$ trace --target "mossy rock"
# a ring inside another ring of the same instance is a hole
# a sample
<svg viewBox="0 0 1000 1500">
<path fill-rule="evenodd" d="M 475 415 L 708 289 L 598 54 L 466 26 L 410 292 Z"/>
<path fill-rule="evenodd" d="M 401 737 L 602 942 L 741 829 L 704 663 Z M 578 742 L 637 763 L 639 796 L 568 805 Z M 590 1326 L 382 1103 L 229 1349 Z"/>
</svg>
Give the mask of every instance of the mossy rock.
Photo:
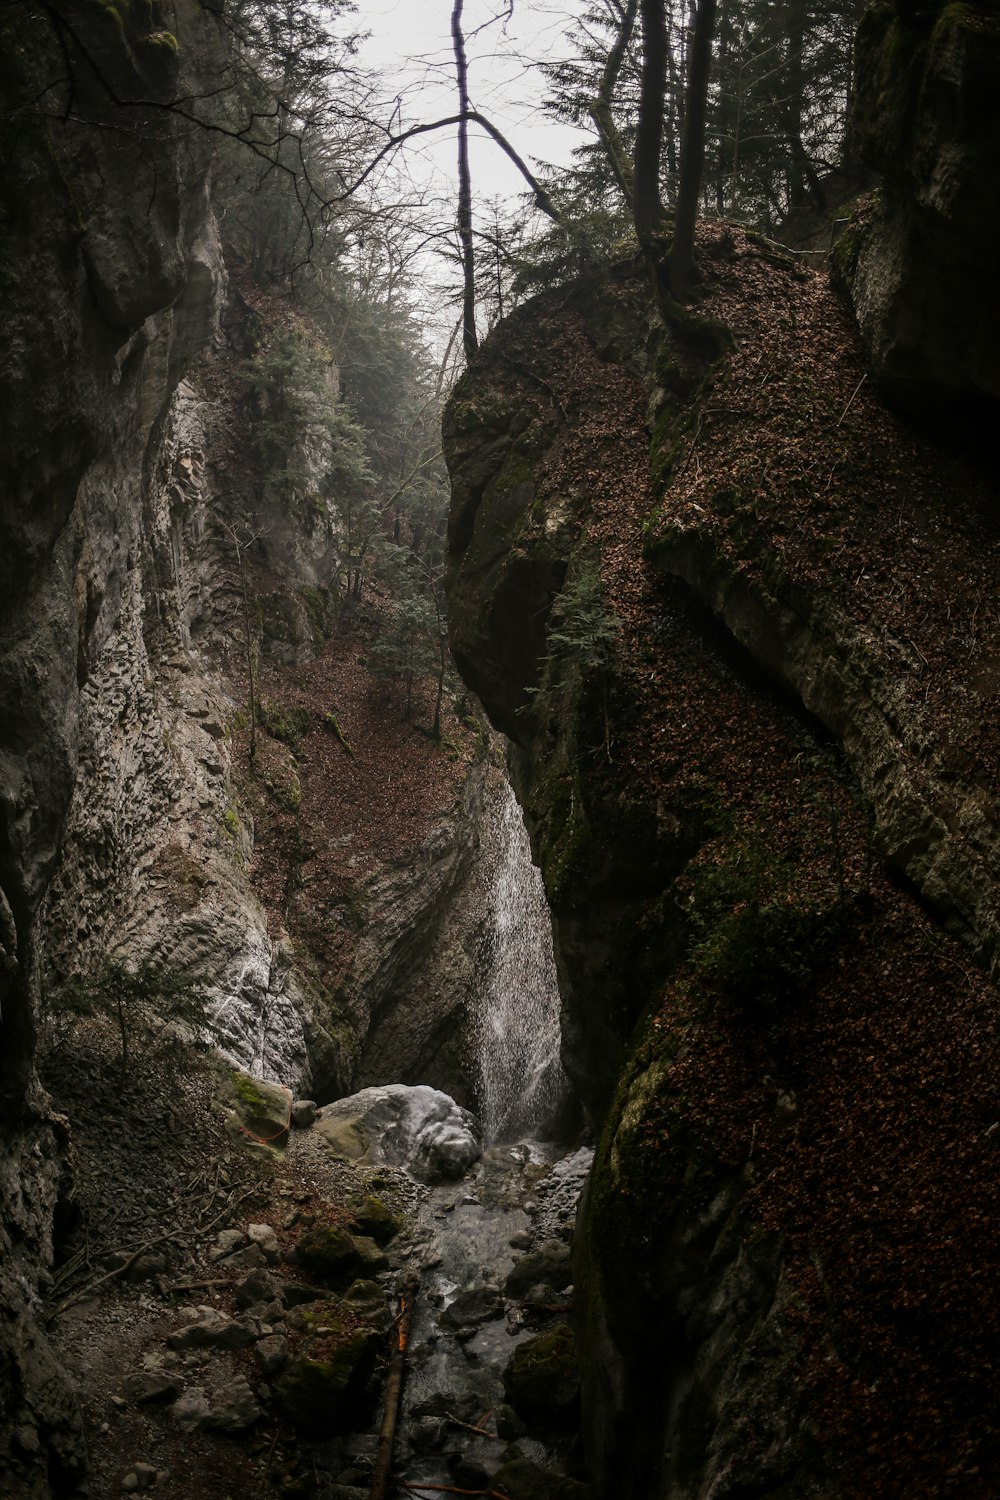
<svg viewBox="0 0 1000 1500">
<path fill-rule="evenodd" d="M 566 1476 L 557 1474 L 539 1464 L 523 1458 L 518 1458 L 505 1463 L 492 1477 L 490 1484 L 491 1489 L 509 1496 L 511 1500 L 590 1500 L 591 1492 L 588 1486 Z"/>
<path fill-rule="evenodd" d="M 274 1390 L 275 1402 L 282 1415 L 296 1431 L 310 1437 L 324 1437 L 332 1433 L 346 1431 L 364 1415 L 366 1390 L 376 1365 L 377 1338 L 369 1331 L 359 1331 L 349 1336 L 324 1358 L 298 1357 L 290 1361 Z"/>
<path fill-rule="evenodd" d="M 377 1281 L 365 1278 L 361 1278 L 354 1281 L 343 1294 L 343 1302 L 362 1315 L 376 1327 L 388 1323 L 389 1317 L 385 1293 Z"/>
<path fill-rule="evenodd" d="M 386 1257 L 374 1240 L 365 1236 L 355 1236 L 341 1226 L 333 1225 L 313 1228 L 298 1242 L 295 1252 L 296 1261 L 314 1276 L 331 1285 L 345 1287 L 358 1278 L 370 1278 L 387 1268 Z"/>
<path fill-rule="evenodd" d="M 560 1323 L 520 1345 L 503 1372 L 503 1382 L 508 1403 L 529 1422 L 546 1426 L 571 1426 L 578 1419 L 580 1384 L 573 1330 L 568 1323 Z"/>
<path fill-rule="evenodd" d="M 234 1069 L 229 1075 L 225 1098 L 232 1111 L 226 1125 L 239 1141 L 251 1149 L 268 1154 L 283 1152 L 288 1143 L 290 1099 L 287 1092 L 279 1086 L 252 1077 Z"/>
<path fill-rule="evenodd" d="M 395 1215 L 391 1211 L 381 1199 L 373 1195 L 367 1195 L 354 1210 L 350 1227 L 363 1236 L 369 1236 L 382 1246 L 387 1243 L 402 1229 L 402 1220 Z"/>
</svg>

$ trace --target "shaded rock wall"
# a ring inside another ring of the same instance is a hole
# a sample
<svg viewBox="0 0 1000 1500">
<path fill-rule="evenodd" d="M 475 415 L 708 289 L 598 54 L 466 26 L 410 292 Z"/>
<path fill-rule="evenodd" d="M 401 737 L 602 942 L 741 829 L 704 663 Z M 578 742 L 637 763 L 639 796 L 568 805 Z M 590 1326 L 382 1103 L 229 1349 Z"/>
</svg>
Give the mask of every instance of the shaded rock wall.
<svg viewBox="0 0 1000 1500">
<path fill-rule="evenodd" d="M 155 435 L 185 364 L 210 336 L 221 269 L 208 198 L 208 146 L 160 106 L 183 84 L 197 91 L 198 70 L 220 56 L 216 21 L 199 6 L 182 0 L 161 10 L 170 33 L 130 9 L 124 26 L 116 10 L 94 6 L 22 7 L 4 12 L 3 75 L 2 289 L 5 351 L 0 368 L 0 401 L 6 417 L 0 447 L 0 691 L 5 705 L 0 734 L 0 900 L 3 952 L 0 979 L 0 1130 L 3 1136 L 3 1262 L 4 1342 L 0 1357 L 0 1449 L 15 1492 L 30 1497 L 71 1485 L 83 1462 L 72 1398 L 47 1353 L 33 1289 L 51 1261 L 53 1212 L 65 1193 L 65 1130 L 53 1128 L 31 1076 L 36 990 L 41 953 L 39 914 L 59 853 L 85 731 L 87 690 L 123 615 L 134 609 L 132 582 L 143 548 L 143 478 L 155 449 Z"/>
<path fill-rule="evenodd" d="M 995 103 L 1000 77 L 1000 29 L 994 7 L 984 4 L 876 0 L 864 14 L 856 44 L 856 94 L 853 133 L 857 155 L 881 175 L 881 188 L 838 245 L 834 261 L 836 275 L 849 294 L 876 375 L 899 402 L 924 407 L 1000 399 L 1000 362 L 997 357 L 1000 297 L 995 270 L 995 247 L 1000 230 L 1000 198 L 996 178 L 1000 131 Z"/>
<path fill-rule="evenodd" d="M 643 286 L 613 277 L 538 300 L 500 325 L 456 390 L 445 424 L 453 492 L 449 607 L 456 654 L 494 719 L 515 738 L 514 777 L 552 909 L 564 1010 L 564 1061 L 602 1129 L 578 1232 L 575 1259 L 587 1442 L 599 1494 L 621 1496 L 869 1495 L 932 1491 L 956 1463 L 977 1495 L 994 1448 L 969 1412 L 971 1381 L 954 1388 L 941 1340 L 965 1339 L 964 1274 L 939 1259 L 937 1233 L 992 1194 L 984 1088 L 997 998 L 983 971 L 996 960 L 997 780 L 992 750 L 997 622 L 977 630 L 996 556 L 995 483 L 909 434 L 872 396 L 846 322 L 824 284 L 722 229 L 701 244 L 709 307 L 738 331 L 735 351 L 711 373 L 653 334 Z M 909 1438 L 931 1400 L 937 1414 L 919 1451 Z M 928 1288 L 936 1309 L 926 1320 L 901 1313 Z M 945 939 L 926 909 L 967 946 Z"/>
</svg>

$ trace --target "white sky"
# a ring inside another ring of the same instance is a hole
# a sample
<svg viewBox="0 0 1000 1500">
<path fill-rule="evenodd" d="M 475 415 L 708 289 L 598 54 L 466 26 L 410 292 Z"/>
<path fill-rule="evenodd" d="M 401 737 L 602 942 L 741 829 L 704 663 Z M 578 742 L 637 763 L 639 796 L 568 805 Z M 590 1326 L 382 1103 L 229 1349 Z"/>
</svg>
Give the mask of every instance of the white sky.
<svg viewBox="0 0 1000 1500">
<path fill-rule="evenodd" d="M 504 26 L 499 21 L 474 36 L 477 27 L 507 9 L 502 0 L 466 0 L 463 23 L 468 46 L 470 101 L 494 122 L 533 169 L 538 159 L 564 165 L 579 137 L 575 131 L 544 118 L 538 106 L 544 83 L 530 63 L 565 53 L 563 33 L 577 0 L 515 0 L 513 18 Z M 452 114 L 457 109 L 450 27 L 452 0 L 360 0 L 355 24 L 373 34 L 361 51 L 360 61 L 380 71 L 388 87 L 401 93 L 404 126 Z M 519 194 L 526 187 L 518 171 L 499 148 L 476 130 L 479 140 L 470 141 L 473 189 L 481 207 L 486 198 Z M 454 128 L 420 138 L 407 147 L 412 171 L 454 191 L 456 149 Z"/>
</svg>

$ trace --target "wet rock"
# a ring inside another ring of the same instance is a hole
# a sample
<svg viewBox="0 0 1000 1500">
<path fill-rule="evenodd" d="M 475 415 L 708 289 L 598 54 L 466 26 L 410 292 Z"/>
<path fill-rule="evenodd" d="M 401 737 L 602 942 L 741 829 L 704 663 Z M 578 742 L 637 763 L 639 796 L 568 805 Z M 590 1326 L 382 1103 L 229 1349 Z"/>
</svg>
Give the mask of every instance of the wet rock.
<svg viewBox="0 0 1000 1500">
<path fill-rule="evenodd" d="M 156 1369 L 137 1372 L 127 1377 L 124 1383 L 124 1392 L 128 1401 L 137 1404 L 148 1404 L 176 1400 L 182 1389 L 182 1381 L 178 1376 L 161 1369 Z"/>
<path fill-rule="evenodd" d="M 441 1324 L 456 1328 L 474 1325 L 504 1316 L 504 1304 L 499 1292 L 495 1287 L 483 1287 L 459 1292 L 441 1315 Z"/>
<path fill-rule="evenodd" d="M 532 1244 L 532 1236 L 530 1232 L 526 1230 L 519 1230 L 512 1235 L 508 1242 L 511 1248 L 519 1252 L 529 1251 Z"/>
<path fill-rule="evenodd" d="M 511 1405 L 505 1403 L 498 1408 L 495 1418 L 496 1429 L 498 1436 L 512 1442 L 524 1436 L 527 1430 L 527 1426 Z"/>
<path fill-rule="evenodd" d="M 328 1146 L 344 1159 L 402 1166 L 423 1182 L 460 1179 L 483 1152 L 479 1128 L 473 1116 L 445 1094 L 425 1086 L 386 1085 L 367 1089 L 325 1107 L 315 1129 Z"/>
<path fill-rule="evenodd" d="M 590 1500 L 591 1492 L 587 1486 L 524 1458 L 519 1458 L 506 1463 L 494 1473 L 490 1482 L 491 1487 L 509 1496 L 511 1500 Z"/>
<path fill-rule="evenodd" d="M 454 1462 L 449 1464 L 451 1475 L 457 1487 L 475 1491 L 484 1491 L 490 1484 L 490 1470 L 476 1459 L 460 1454 Z"/>
<path fill-rule="evenodd" d="M 578 1416 L 580 1384 L 573 1331 L 568 1324 L 561 1323 L 518 1346 L 503 1373 L 503 1385 L 510 1405 L 529 1422 L 557 1426 L 571 1425 Z"/>
<path fill-rule="evenodd" d="M 506 1279 L 504 1287 L 505 1295 L 510 1298 L 526 1298 L 534 1288 L 561 1290 L 572 1282 L 571 1256 L 568 1247 L 562 1241 L 550 1240 L 518 1260 Z"/>
</svg>

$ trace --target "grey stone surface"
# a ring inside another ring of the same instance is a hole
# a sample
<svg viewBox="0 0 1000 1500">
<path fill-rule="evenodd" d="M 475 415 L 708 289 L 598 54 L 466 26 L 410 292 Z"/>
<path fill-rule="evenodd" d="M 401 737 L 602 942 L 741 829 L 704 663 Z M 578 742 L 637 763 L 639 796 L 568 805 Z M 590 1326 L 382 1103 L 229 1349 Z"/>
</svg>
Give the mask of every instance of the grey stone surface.
<svg viewBox="0 0 1000 1500">
<path fill-rule="evenodd" d="M 445 1094 L 424 1086 L 388 1085 L 370 1088 L 326 1106 L 315 1128 L 321 1139 L 344 1159 L 404 1166 L 418 1179 L 428 1182 L 460 1178 L 481 1153 L 482 1145 L 478 1124 L 473 1116 Z"/>
</svg>

